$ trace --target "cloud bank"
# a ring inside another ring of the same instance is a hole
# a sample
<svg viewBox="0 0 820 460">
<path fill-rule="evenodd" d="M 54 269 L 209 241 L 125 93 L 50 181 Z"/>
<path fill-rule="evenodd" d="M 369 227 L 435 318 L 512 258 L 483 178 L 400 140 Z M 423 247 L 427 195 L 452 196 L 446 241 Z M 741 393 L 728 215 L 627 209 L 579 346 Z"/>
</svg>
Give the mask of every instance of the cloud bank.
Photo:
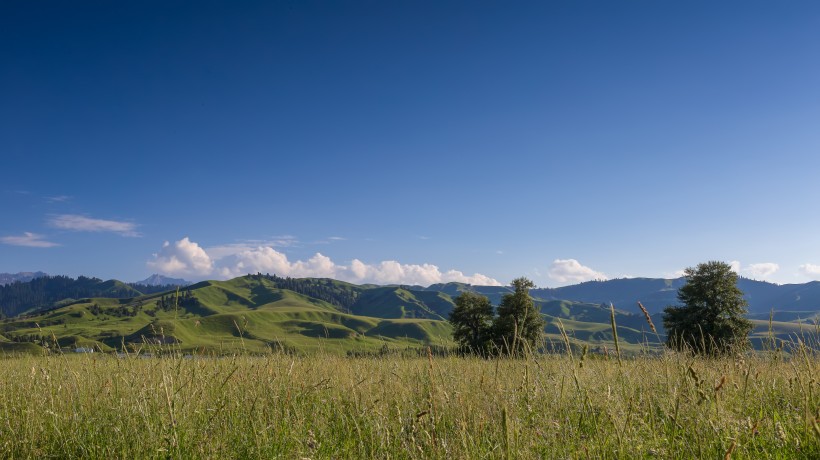
<svg viewBox="0 0 820 460">
<path fill-rule="evenodd" d="M 764 279 L 772 275 L 777 272 L 780 268 L 779 264 L 771 262 L 765 263 L 757 263 L 751 264 L 747 267 L 743 269 L 743 272 L 755 278 L 759 278 Z"/>
<path fill-rule="evenodd" d="M 141 236 L 136 230 L 136 224 L 131 222 L 108 220 L 91 218 L 79 215 L 64 214 L 53 216 L 49 221 L 50 225 L 57 228 L 74 231 L 89 232 L 109 232 L 118 234 L 128 237 L 137 237 Z"/>
<path fill-rule="evenodd" d="M 309 259 L 292 261 L 283 253 L 270 246 L 249 247 L 237 245 L 226 251 L 226 246 L 216 247 L 213 251 L 203 248 L 186 237 L 174 243 L 165 242 L 161 250 L 147 263 L 150 268 L 169 276 L 212 277 L 226 279 L 246 274 L 259 272 L 294 277 L 326 277 L 356 283 L 427 285 L 439 283 L 459 282 L 477 285 L 502 285 L 497 280 L 479 273 L 468 275 L 456 270 L 443 271 L 433 264 L 405 264 L 391 260 L 372 265 L 355 258 L 347 265 L 338 264 L 328 257 L 318 252 Z"/>
<path fill-rule="evenodd" d="M 807 263 L 799 266 L 799 271 L 801 274 L 814 280 L 820 279 L 820 265 L 811 264 Z"/>
<path fill-rule="evenodd" d="M 8 245 L 28 247 L 48 248 L 51 247 L 59 246 L 59 244 L 45 240 L 43 235 L 28 232 L 24 232 L 23 235 L 17 236 L 8 236 L 0 237 L 0 242 Z"/>
<path fill-rule="evenodd" d="M 605 280 L 610 277 L 589 267 L 583 265 L 575 259 L 555 259 L 550 266 L 548 271 L 548 275 L 551 279 L 561 283 L 578 283 L 593 280 Z"/>
<path fill-rule="evenodd" d="M 745 266 L 739 261 L 734 260 L 728 263 L 732 271 L 741 276 L 748 277 L 760 280 L 765 280 L 773 275 L 780 270 L 780 264 L 772 262 L 753 263 Z M 685 274 L 683 270 L 679 270 L 673 274 L 673 277 L 683 277 Z"/>
</svg>

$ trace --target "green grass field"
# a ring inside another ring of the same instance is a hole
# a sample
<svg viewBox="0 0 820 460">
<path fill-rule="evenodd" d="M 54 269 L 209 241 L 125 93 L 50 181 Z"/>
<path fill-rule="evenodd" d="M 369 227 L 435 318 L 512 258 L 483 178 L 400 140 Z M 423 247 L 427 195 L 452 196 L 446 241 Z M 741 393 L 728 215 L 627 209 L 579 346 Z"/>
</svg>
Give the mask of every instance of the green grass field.
<svg viewBox="0 0 820 460">
<path fill-rule="evenodd" d="M 534 354 L 525 359 L 482 359 L 422 353 L 430 345 L 437 353 L 452 347 L 452 328 L 436 311 L 444 311 L 449 296 L 394 288 L 376 288 L 356 301 L 357 315 L 315 298 L 277 287 L 266 279 L 244 277 L 224 282 L 206 281 L 191 288 L 197 302 L 175 300 L 169 308 L 168 293 L 126 299 L 83 299 L 62 307 L 0 322 L 0 458 L 629 458 L 820 458 L 820 326 L 816 321 L 787 317 L 774 321 L 756 319 L 751 339 L 759 350 L 731 358 L 705 359 L 663 350 L 643 318 L 619 312 L 617 328 L 624 360 L 616 359 L 609 310 L 597 305 L 555 301 L 543 306 L 547 321 L 545 349 L 558 353 Z M 70 353 L 74 347 L 94 347 L 94 354 Z M 118 358 L 114 350 L 129 354 Z"/>
<path fill-rule="evenodd" d="M 766 458 L 820 458 L 820 388 L 818 358 L 799 348 L 790 355 L 773 352 L 726 359 L 701 359 L 675 353 L 626 359 L 620 366 L 615 358 L 544 355 L 519 360 L 436 357 L 347 358 L 326 353 L 298 356 L 274 353 L 263 356 L 172 358 L 119 358 L 103 354 L 6 357 L 0 379 L 0 458 L 332 458 Z"/>
</svg>

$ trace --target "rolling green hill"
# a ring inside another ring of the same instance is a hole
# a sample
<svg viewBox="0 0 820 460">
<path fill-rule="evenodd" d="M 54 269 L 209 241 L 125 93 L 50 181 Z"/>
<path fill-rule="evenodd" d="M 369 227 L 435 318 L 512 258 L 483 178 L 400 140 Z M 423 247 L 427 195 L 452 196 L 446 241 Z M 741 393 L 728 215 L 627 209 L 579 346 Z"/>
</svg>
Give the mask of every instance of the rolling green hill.
<svg viewBox="0 0 820 460">
<path fill-rule="evenodd" d="M 352 312 L 361 315 L 385 318 L 420 318 L 444 320 L 453 307 L 453 302 L 449 295 L 443 293 L 431 291 L 412 291 L 399 287 L 378 287 L 363 291 L 351 308 Z"/>
<path fill-rule="evenodd" d="M 105 351 L 125 348 L 146 350 L 167 346 L 186 352 L 201 350 L 224 352 L 244 351 L 261 353 L 273 349 L 308 351 L 321 349 L 330 352 L 376 350 L 386 345 L 394 347 L 418 347 L 428 345 L 451 345 L 451 327 L 436 313 L 410 292 L 396 288 L 376 289 L 378 300 L 374 308 L 362 308 L 371 314 L 352 314 L 329 302 L 277 287 L 277 282 L 266 278 L 248 276 L 226 281 L 207 281 L 193 285 L 183 291 L 125 298 L 88 298 L 35 314 L 4 320 L 0 326 L 7 341 L 1 351 L 30 351 L 33 343 L 52 345 L 55 338 L 60 347 L 95 347 Z M 448 297 L 423 293 L 436 307 L 445 308 L 448 304 Z M 425 319 L 424 314 L 436 319 Z"/>
<path fill-rule="evenodd" d="M 452 346 L 450 325 L 445 321 L 453 307 L 453 297 L 469 289 L 487 295 L 496 305 L 509 290 L 505 287 L 486 287 L 452 283 L 427 288 L 400 286 L 360 286 L 334 280 L 313 278 L 295 279 L 256 274 L 225 281 L 204 281 L 179 290 L 143 295 L 124 283 L 87 278 L 72 280 L 62 277 L 41 278 L 33 281 L 43 287 L 63 286 L 65 292 L 93 292 L 91 296 L 80 298 L 57 298 L 58 289 L 49 292 L 51 308 L 4 319 L 0 324 L 0 352 L 39 352 L 56 344 L 63 348 L 94 347 L 105 351 L 168 348 L 188 353 L 202 351 L 229 353 L 239 351 L 259 353 L 271 350 L 325 351 L 335 353 L 375 351 L 384 347 L 421 347 L 427 345 Z M 572 343 L 591 343 L 594 349 L 613 343 L 609 303 L 547 299 L 549 292 L 533 290 L 535 301 L 547 321 L 547 339 L 562 346 L 564 340 L 558 324 L 563 327 Z M 624 302 L 615 311 L 619 339 L 625 349 L 636 349 L 643 343 L 655 344 L 664 339 L 660 313 L 651 316 L 659 333 L 653 333 L 635 304 Z M 818 313 L 814 311 L 777 312 L 772 323 L 773 335 L 786 340 L 816 328 Z M 759 343 L 769 335 L 769 316 L 760 313 L 750 315 L 755 322 L 753 337 Z M 617 283 L 619 289 L 634 289 L 631 283 Z M 663 293 L 669 285 L 656 284 Z M 605 289 L 605 284 L 595 284 L 597 290 Z M 640 285 L 655 281 L 639 280 Z"/>
</svg>

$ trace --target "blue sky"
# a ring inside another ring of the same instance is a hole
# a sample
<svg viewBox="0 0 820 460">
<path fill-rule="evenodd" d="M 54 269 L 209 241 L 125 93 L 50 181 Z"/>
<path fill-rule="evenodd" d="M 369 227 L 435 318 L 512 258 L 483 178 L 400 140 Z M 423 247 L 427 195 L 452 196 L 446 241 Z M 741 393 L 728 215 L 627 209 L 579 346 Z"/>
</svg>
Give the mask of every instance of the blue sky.
<svg viewBox="0 0 820 460">
<path fill-rule="evenodd" d="M 783 283 L 820 279 L 820 7 L 816 2 L 695 1 L 413 2 L 195 2 L 11 2 L 0 5 L 0 85 L 3 96 L 0 106 L 0 273 L 39 269 L 50 273 L 136 280 L 155 272 L 192 279 L 219 278 L 259 271 L 295 276 L 331 276 L 358 282 L 508 282 L 518 275 L 530 276 L 539 286 L 557 286 L 594 278 L 672 276 L 683 268 L 712 259 L 736 262 L 741 275 Z"/>
</svg>

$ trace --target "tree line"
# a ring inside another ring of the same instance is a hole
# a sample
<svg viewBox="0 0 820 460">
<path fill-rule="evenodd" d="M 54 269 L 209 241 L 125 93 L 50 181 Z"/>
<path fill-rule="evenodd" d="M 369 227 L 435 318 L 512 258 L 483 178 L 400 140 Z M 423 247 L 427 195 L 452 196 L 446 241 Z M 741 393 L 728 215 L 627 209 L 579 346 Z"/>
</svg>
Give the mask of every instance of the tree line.
<svg viewBox="0 0 820 460">
<path fill-rule="evenodd" d="M 40 277 L 27 281 L 17 281 L 0 287 L 0 317 L 13 317 L 30 310 L 35 310 L 53 307 L 57 303 L 66 299 L 72 299 L 76 300 L 97 297 L 120 298 L 129 298 L 144 294 L 150 294 L 160 292 L 173 291 L 177 287 L 172 285 L 158 286 L 149 286 L 132 283 L 128 284 L 116 283 L 112 284 L 95 277 L 80 276 L 75 279 L 68 276 L 57 275 Z"/>
<path fill-rule="evenodd" d="M 119 293 L 117 289 L 113 289 L 109 287 L 100 287 L 103 282 L 100 278 L 80 276 L 76 279 L 66 276 L 45 276 L 25 282 L 16 282 L 0 287 L 0 312 L 7 317 L 15 316 L 28 310 L 50 307 L 56 302 L 66 299 L 77 299 L 102 296 L 111 297 L 115 296 Z M 123 291 L 124 297 L 131 296 Z"/>
<path fill-rule="evenodd" d="M 281 277 L 275 275 L 257 273 L 256 275 L 246 275 L 250 278 L 260 280 L 265 279 L 272 282 L 276 288 L 289 290 L 303 295 L 324 301 L 349 312 L 360 296 L 360 290 L 354 287 L 348 285 L 335 282 L 331 279 L 299 278 Z"/>
</svg>

